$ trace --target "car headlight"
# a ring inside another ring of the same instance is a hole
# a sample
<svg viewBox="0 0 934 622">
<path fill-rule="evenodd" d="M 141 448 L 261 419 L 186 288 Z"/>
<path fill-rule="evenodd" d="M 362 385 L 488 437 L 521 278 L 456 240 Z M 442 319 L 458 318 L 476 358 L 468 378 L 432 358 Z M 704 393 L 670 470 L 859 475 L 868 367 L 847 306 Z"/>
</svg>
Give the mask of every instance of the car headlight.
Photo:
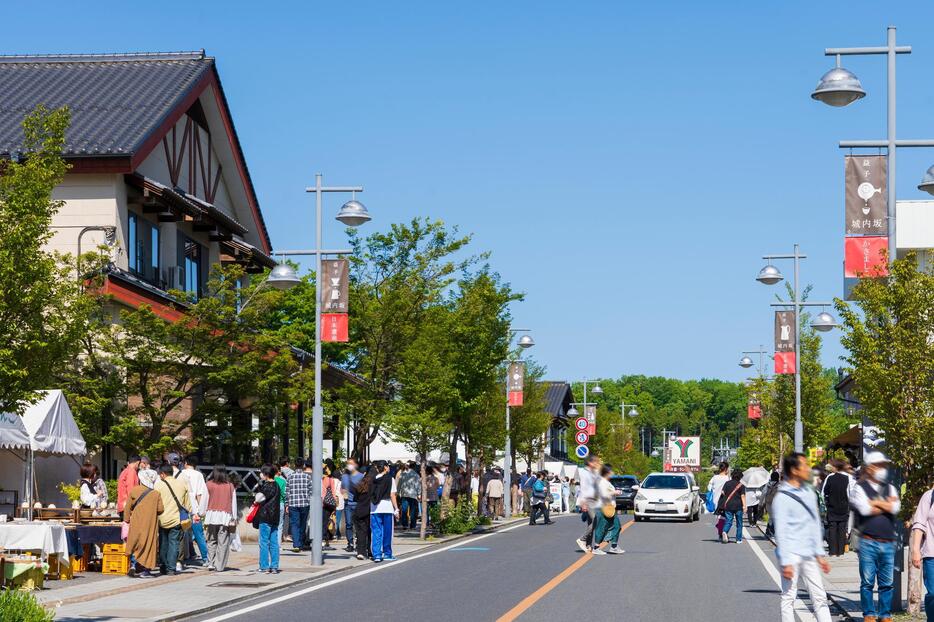
<svg viewBox="0 0 934 622">
<path fill-rule="evenodd" d="M 645 501 L 647 498 L 641 493 L 637 493 L 635 497 L 635 500 L 640 501 Z"/>
<path fill-rule="evenodd" d="M 687 493 L 683 495 L 679 497 L 678 497 L 677 501 L 683 502 L 686 501 L 690 500 L 691 496 L 691 493 Z"/>
</svg>

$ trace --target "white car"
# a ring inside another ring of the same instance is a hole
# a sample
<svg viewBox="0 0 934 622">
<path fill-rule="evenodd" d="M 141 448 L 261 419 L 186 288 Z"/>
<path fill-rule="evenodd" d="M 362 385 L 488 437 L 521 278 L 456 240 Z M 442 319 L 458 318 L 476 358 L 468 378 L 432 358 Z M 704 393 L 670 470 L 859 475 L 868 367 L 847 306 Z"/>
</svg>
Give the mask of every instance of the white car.
<svg viewBox="0 0 934 622">
<path fill-rule="evenodd" d="M 642 481 L 634 500 L 634 514 L 636 522 L 647 520 L 653 517 L 660 518 L 680 518 L 689 522 L 698 520 L 701 512 L 701 504 L 698 487 L 691 473 L 651 473 Z"/>
</svg>

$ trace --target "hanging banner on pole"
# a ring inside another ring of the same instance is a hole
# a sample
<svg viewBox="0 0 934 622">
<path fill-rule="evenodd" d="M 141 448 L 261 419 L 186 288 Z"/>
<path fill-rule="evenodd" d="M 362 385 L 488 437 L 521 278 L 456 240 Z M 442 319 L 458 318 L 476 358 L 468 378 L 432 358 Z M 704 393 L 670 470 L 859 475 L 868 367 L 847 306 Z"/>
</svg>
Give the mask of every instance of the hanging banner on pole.
<svg viewBox="0 0 934 622">
<path fill-rule="evenodd" d="M 349 308 L 349 261 L 345 259 L 322 260 L 322 278 L 320 279 L 322 292 L 322 308 L 324 313 L 347 313 Z"/>
<path fill-rule="evenodd" d="M 776 353 L 785 352 L 794 352 L 795 348 L 795 335 L 796 337 L 795 315 L 794 311 L 775 311 L 775 338 L 774 349 Z"/>
<path fill-rule="evenodd" d="M 586 431 L 590 437 L 594 436 L 596 432 L 596 404 L 591 404 L 589 405 L 585 405 L 585 416 L 588 422 L 588 427 L 587 425 Z"/>
<path fill-rule="evenodd" d="M 321 342 L 349 342 L 349 327 L 348 314 L 344 313 L 321 313 L 321 320 L 322 329 Z"/>
<path fill-rule="evenodd" d="M 845 156 L 845 231 L 847 235 L 876 235 L 886 236 L 888 232 L 887 207 L 887 179 L 886 156 L 876 155 L 872 156 Z"/>
<path fill-rule="evenodd" d="M 762 418 L 761 405 L 756 401 L 750 401 L 747 406 L 747 415 L 748 419 L 753 420 L 758 420 Z"/>
<path fill-rule="evenodd" d="M 509 365 L 507 373 L 508 375 L 508 402 L 509 406 L 523 406 L 524 377 L 525 368 L 523 363 L 519 362 L 514 362 Z"/>
<path fill-rule="evenodd" d="M 863 236 L 859 237 L 845 237 L 845 246 L 844 278 L 858 277 L 862 278 L 887 276 L 888 272 L 887 260 L 882 251 L 888 251 L 888 238 L 884 236 Z"/>
<path fill-rule="evenodd" d="M 774 374 L 794 374 L 795 372 L 796 363 L 795 352 L 791 351 L 792 352 L 776 352 L 774 356 L 775 365 Z"/>
</svg>

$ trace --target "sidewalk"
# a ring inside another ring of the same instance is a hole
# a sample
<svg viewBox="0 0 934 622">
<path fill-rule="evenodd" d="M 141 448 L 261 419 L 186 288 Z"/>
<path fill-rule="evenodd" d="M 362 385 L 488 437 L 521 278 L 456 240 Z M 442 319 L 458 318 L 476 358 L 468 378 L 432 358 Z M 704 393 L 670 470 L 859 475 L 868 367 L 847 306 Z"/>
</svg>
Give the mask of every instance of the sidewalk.
<svg viewBox="0 0 934 622">
<path fill-rule="evenodd" d="M 325 551 L 325 565 L 313 568 L 310 564 L 310 552 L 292 553 L 287 542 L 283 543 L 280 559 L 281 574 L 257 574 L 258 547 L 257 543 L 244 543 L 242 552 L 231 553 L 228 570 L 222 573 L 209 572 L 199 567 L 188 567 L 183 575 L 146 580 L 128 577 L 85 573 L 70 581 L 46 581 L 46 588 L 34 594 L 43 604 L 55 607 L 55 622 L 87 622 L 91 620 L 106 620 L 110 622 L 152 622 L 180 619 L 263 594 L 300 584 L 357 567 L 374 565 L 369 559 L 361 561 L 342 549 L 346 542 L 342 539 L 333 542 L 338 551 Z M 410 554 L 440 544 L 499 529 L 528 519 L 520 518 L 479 528 L 472 533 L 453 536 L 441 536 L 422 542 L 414 532 L 397 535 L 393 538 L 393 552 L 397 557 Z"/>
</svg>

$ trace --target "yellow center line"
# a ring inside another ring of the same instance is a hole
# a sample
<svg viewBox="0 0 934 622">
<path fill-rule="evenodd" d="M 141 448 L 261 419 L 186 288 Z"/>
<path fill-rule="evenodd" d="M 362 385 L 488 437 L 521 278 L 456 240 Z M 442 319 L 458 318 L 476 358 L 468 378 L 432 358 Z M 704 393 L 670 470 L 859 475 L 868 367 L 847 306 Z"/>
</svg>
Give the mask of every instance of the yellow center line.
<svg viewBox="0 0 934 622">
<path fill-rule="evenodd" d="M 496 622 L 512 622 L 546 595 L 558 585 L 582 567 L 592 559 L 594 555 L 585 553 L 584 555 L 569 566 L 534 592 L 525 598 L 505 614 L 498 618 Z M 621 526 L 620 534 L 633 524 L 634 521 L 630 521 Z"/>
</svg>

